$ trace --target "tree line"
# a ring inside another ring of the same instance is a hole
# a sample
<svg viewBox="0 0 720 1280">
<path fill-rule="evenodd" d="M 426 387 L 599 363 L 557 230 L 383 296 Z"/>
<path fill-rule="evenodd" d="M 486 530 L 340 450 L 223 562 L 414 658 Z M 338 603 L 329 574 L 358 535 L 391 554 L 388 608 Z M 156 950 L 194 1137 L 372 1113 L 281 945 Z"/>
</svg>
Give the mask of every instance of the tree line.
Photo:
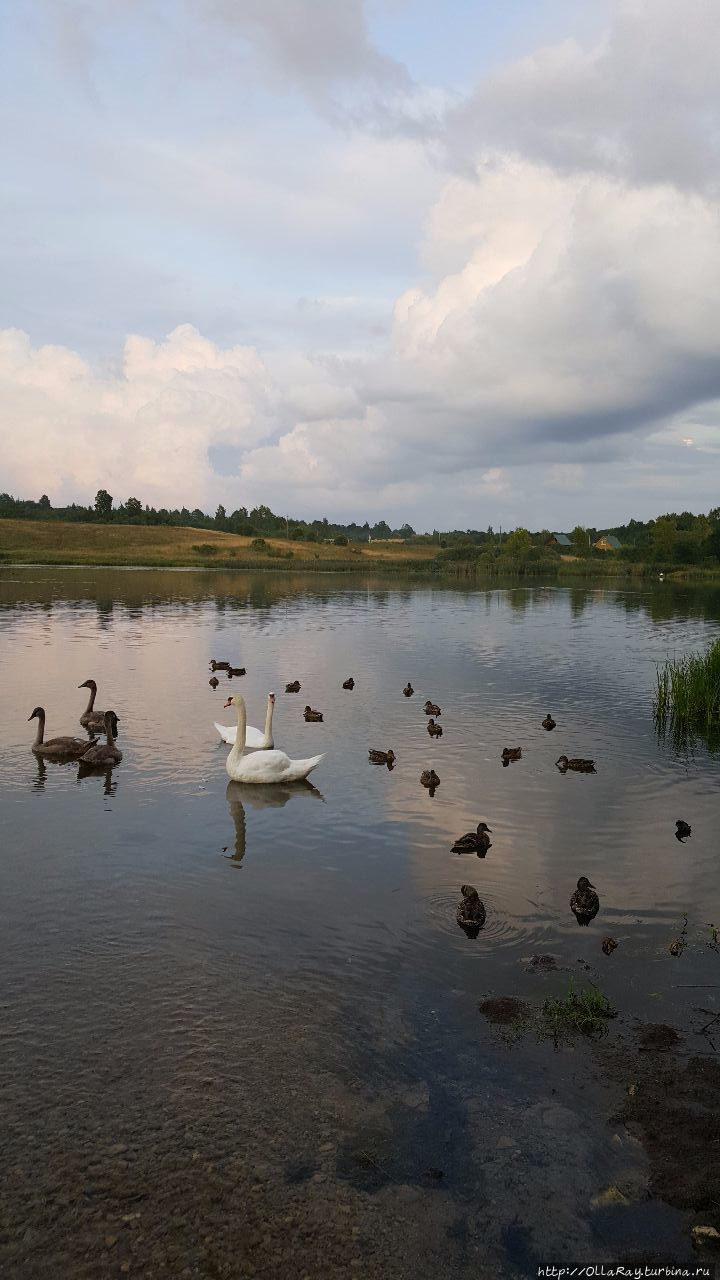
<svg viewBox="0 0 720 1280">
<path fill-rule="evenodd" d="M 0 518 L 57 520 L 61 521 L 186 527 L 215 530 L 254 537 L 265 535 L 308 541 L 336 540 L 361 541 L 397 538 L 418 545 L 435 545 L 443 549 L 446 558 L 462 560 L 497 554 L 532 560 L 547 554 L 548 529 L 530 531 L 522 527 L 509 531 L 495 530 L 457 529 L 418 534 L 409 523 L 393 528 L 387 521 L 342 523 L 322 518 L 310 521 L 274 513 L 268 506 L 240 507 L 229 513 L 221 503 L 213 516 L 197 508 L 155 509 L 133 496 L 116 505 L 110 492 L 100 488 L 91 507 L 78 504 L 54 507 L 46 493 L 36 500 L 16 498 L 6 493 L 0 494 Z M 614 555 L 630 561 L 693 564 L 720 561 L 720 507 L 714 507 L 707 514 L 667 513 L 645 522 L 633 519 L 624 524 L 600 529 L 578 525 L 566 534 L 571 541 L 570 553 L 580 558 Z M 602 534 L 614 534 L 621 544 L 620 551 L 607 553 L 594 550 L 593 545 Z"/>
</svg>

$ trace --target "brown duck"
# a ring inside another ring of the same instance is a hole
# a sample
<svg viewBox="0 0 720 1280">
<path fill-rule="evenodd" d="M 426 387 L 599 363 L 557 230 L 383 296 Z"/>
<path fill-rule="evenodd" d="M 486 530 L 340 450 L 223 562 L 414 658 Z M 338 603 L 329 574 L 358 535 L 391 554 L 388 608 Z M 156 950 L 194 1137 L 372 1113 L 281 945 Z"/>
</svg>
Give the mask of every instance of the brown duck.
<svg viewBox="0 0 720 1280">
<path fill-rule="evenodd" d="M 512 761 L 516 761 L 522 758 L 522 750 L 520 747 L 512 748 L 505 747 L 500 756 L 505 767 Z"/>
<path fill-rule="evenodd" d="M 219 670 L 229 671 L 230 667 L 230 663 L 226 661 L 219 661 L 212 659 L 209 664 L 212 672 Z"/>
<path fill-rule="evenodd" d="M 475 937 L 486 921 L 486 909 L 475 887 L 468 885 L 462 885 L 461 890 L 462 897 L 456 915 L 458 925 L 471 935 Z"/>
<path fill-rule="evenodd" d="M 219 685 L 219 679 L 215 676 L 211 676 L 208 682 L 210 686 L 214 691 Z"/>
<path fill-rule="evenodd" d="M 44 708 L 38 706 L 32 712 L 27 721 L 37 718 L 38 724 L 35 740 L 30 748 L 35 755 L 45 758 L 65 760 L 80 759 L 92 742 L 70 736 L 60 736 L 44 741 L 44 731 L 46 716 Z"/>
<path fill-rule="evenodd" d="M 556 726 L 556 723 L 549 712 L 546 717 L 542 722 L 542 727 L 549 731 L 553 730 Z"/>
<path fill-rule="evenodd" d="M 484 857 L 488 849 L 492 846 L 488 834 L 491 830 L 484 821 L 479 823 L 475 832 L 469 832 L 458 838 L 452 846 L 452 851 L 461 854 L 466 853 Z"/>
<path fill-rule="evenodd" d="M 387 765 L 391 768 L 396 759 L 395 754 L 391 749 L 387 751 L 373 749 L 369 749 L 369 761 L 374 764 L 381 765 Z"/>
<path fill-rule="evenodd" d="M 351 677 L 343 681 L 342 688 L 345 690 L 353 690 L 355 685 L 355 680 Z"/>
<path fill-rule="evenodd" d="M 435 770 L 433 769 L 422 771 L 420 779 L 421 785 L 433 791 L 440 783 L 440 779 Z"/>
<path fill-rule="evenodd" d="M 556 762 L 556 766 L 564 773 L 568 771 L 587 772 L 595 772 L 595 764 L 592 759 L 578 758 L 569 758 L 563 754 Z"/>
<path fill-rule="evenodd" d="M 246 675 L 246 669 L 243 667 L 233 667 L 229 666 L 226 668 L 227 672 L 228 679 L 235 677 L 240 677 Z"/>
<path fill-rule="evenodd" d="M 414 695 L 414 690 L 412 685 L 408 682 L 403 691 L 404 696 L 408 698 Z"/>
<path fill-rule="evenodd" d="M 427 727 L 428 734 L 432 737 L 438 737 L 442 736 L 443 732 L 442 726 L 438 725 L 432 717 L 428 722 Z"/>
<path fill-rule="evenodd" d="M 304 718 L 306 722 L 323 722 L 323 713 L 313 709 L 308 704 L 304 710 Z"/>
<path fill-rule="evenodd" d="M 296 693 L 300 691 L 301 685 L 299 679 L 294 681 L 286 684 L 285 689 L 286 693 Z"/>
<path fill-rule="evenodd" d="M 599 910 L 599 898 L 595 888 L 585 875 L 578 879 L 577 886 L 570 899 L 570 907 L 580 925 L 587 925 L 596 916 Z"/>
<path fill-rule="evenodd" d="M 429 716 L 437 716 L 441 715 L 441 708 L 429 700 L 424 704 L 424 713 Z"/>
</svg>

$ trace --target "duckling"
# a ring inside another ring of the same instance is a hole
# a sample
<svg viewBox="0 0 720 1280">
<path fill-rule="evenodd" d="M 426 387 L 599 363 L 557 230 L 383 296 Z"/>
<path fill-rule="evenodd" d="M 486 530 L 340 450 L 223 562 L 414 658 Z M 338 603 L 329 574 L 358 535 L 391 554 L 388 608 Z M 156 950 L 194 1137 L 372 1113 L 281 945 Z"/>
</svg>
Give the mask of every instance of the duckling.
<svg viewBox="0 0 720 1280">
<path fill-rule="evenodd" d="M 486 921 L 486 909 L 475 887 L 464 884 L 461 888 L 462 899 L 457 909 L 456 917 L 458 925 L 471 935 L 475 937 Z"/>
<path fill-rule="evenodd" d="M 542 722 L 542 727 L 549 731 L 553 730 L 556 726 L 556 723 L 549 712 L 546 717 Z"/>
<path fill-rule="evenodd" d="M 239 677 L 246 675 L 246 669 L 243 667 L 235 667 L 227 666 L 227 675 L 228 679 L 234 678 L 232 676 Z"/>
<path fill-rule="evenodd" d="M 564 773 L 568 771 L 588 772 L 596 772 L 594 760 L 582 758 L 569 758 L 563 754 L 556 762 L 557 767 Z"/>
<path fill-rule="evenodd" d="M 345 690 L 353 690 L 355 685 L 355 680 L 351 677 L 343 681 L 342 688 Z"/>
<path fill-rule="evenodd" d="M 427 724 L 427 731 L 431 737 L 438 737 L 442 736 L 443 732 L 442 726 L 438 725 L 432 717 Z"/>
<path fill-rule="evenodd" d="M 601 946 L 602 950 L 606 955 L 610 955 L 617 948 L 618 944 L 616 940 L 609 936 L 608 936 L 603 939 Z"/>
<path fill-rule="evenodd" d="M 683 840 L 691 835 L 691 825 L 682 820 L 676 820 L 676 828 L 675 835 L 677 840 L 682 842 Z"/>
<path fill-rule="evenodd" d="M 299 679 L 294 681 L 286 684 L 285 689 L 286 693 L 296 693 L 300 691 L 301 685 Z"/>
<path fill-rule="evenodd" d="M 212 672 L 219 670 L 229 671 L 230 666 L 229 662 L 212 659 L 209 664 Z"/>
<path fill-rule="evenodd" d="M 81 764 L 86 765 L 107 767 L 119 763 L 122 759 L 122 753 L 116 746 L 114 742 L 116 723 L 115 711 L 109 710 L 105 712 L 105 724 L 106 742 L 91 745 L 81 757 Z"/>
<path fill-rule="evenodd" d="M 385 764 L 392 767 L 396 759 L 395 754 L 391 749 L 387 751 L 369 749 L 369 761 L 374 764 Z"/>
<path fill-rule="evenodd" d="M 31 747 L 33 753 L 40 757 L 67 761 L 80 758 L 96 740 L 81 739 L 70 736 L 59 736 L 44 742 L 44 731 L 46 716 L 45 709 L 39 706 L 33 709 L 28 721 L 35 718 L 39 721 L 35 739 Z"/>
<path fill-rule="evenodd" d="M 211 688 L 214 690 L 219 686 L 219 681 L 216 676 L 212 676 L 208 682 Z"/>
<path fill-rule="evenodd" d="M 429 700 L 425 702 L 424 711 L 426 715 L 435 717 L 441 715 L 441 708 Z"/>
<path fill-rule="evenodd" d="M 579 924 L 586 925 L 596 916 L 599 910 L 599 898 L 595 888 L 585 876 L 581 876 L 578 880 L 576 889 L 573 893 L 570 900 L 570 907 L 577 919 Z"/>
<path fill-rule="evenodd" d="M 429 770 L 424 770 L 421 774 L 420 781 L 423 786 L 429 789 L 432 794 L 437 786 L 440 784 L 440 779 L 435 770 L 431 769 Z"/>
<path fill-rule="evenodd" d="M 308 704 L 304 711 L 304 719 L 308 722 L 323 722 L 323 713 L 312 709 Z"/>
<path fill-rule="evenodd" d="M 522 758 L 522 750 L 520 747 L 512 748 L 505 747 L 502 752 L 501 755 L 502 762 L 504 767 L 507 767 L 511 761 L 516 761 Z"/>
<path fill-rule="evenodd" d="M 412 686 L 409 681 L 403 691 L 404 696 L 408 698 L 414 695 L 414 690 Z"/>
<path fill-rule="evenodd" d="M 492 846 L 488 833 L 492 831 L 485 822 L 480 822 L 475 832 L 467 832 L 456 840 L 451 850 L 459 854 L 474 853 L 483 858 L 488 850 Z"/>
</svg>

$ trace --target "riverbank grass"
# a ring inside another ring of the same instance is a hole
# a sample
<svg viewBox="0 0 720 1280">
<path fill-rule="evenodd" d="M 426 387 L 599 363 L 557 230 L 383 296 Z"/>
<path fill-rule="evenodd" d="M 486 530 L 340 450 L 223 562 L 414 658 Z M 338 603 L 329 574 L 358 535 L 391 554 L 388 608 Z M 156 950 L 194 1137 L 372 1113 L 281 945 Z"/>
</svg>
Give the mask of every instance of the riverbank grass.
<svg viewBox="0 0 720 1280">
<path fill-rule="evenodd" d="M 653 710 L 656 727 L 663 734 L 670 730 L 675 738 L 687 738 L 696 732 L 702 736 L 716 738 L 720 729 L 720 640 L 716 640 L 704 653 L 691 653 L 679 658 L 669 659 L 657 670 L 657 682 Z"/>
</svg>

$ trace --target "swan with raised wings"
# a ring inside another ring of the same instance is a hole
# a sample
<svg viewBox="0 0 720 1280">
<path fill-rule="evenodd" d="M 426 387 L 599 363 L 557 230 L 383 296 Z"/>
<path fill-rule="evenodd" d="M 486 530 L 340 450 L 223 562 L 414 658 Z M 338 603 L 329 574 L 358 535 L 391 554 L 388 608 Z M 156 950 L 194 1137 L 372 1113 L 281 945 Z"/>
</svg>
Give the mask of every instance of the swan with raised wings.
<svg viewBox="0 0 720 1280">
<path fill-rule="evenodd" d="M 235 706 L 237 710 L 237 726 L 235 743 L 226 761 L 226 771 L 233 781 L 257 784 L 268 784 L 296 781 L 307 777 L 323 758 L 323 754 L 300 760 L 293 760 L 280 750 L 269 750 L 254 752 L 249 755 L 243 755 L 246 736 L 246 708 L 244 699 L 238 694 L 226 700 L 225 707 Z"/>
<path fill-rule="evenodd" d="M 246 726 L 246 732 L 245 753 L 258 750 L 265 751 L 274 747 L 272 728 L 273 715 L 275 700 L 275 693 L 270 691 L 267 701 L 266 719 L 264 733 L 251 726 Z M 224 726 L 214 721 L 214 725 L 224 743 L 234 745 L 236 738 L 236 726 Z"/>
</svg>

